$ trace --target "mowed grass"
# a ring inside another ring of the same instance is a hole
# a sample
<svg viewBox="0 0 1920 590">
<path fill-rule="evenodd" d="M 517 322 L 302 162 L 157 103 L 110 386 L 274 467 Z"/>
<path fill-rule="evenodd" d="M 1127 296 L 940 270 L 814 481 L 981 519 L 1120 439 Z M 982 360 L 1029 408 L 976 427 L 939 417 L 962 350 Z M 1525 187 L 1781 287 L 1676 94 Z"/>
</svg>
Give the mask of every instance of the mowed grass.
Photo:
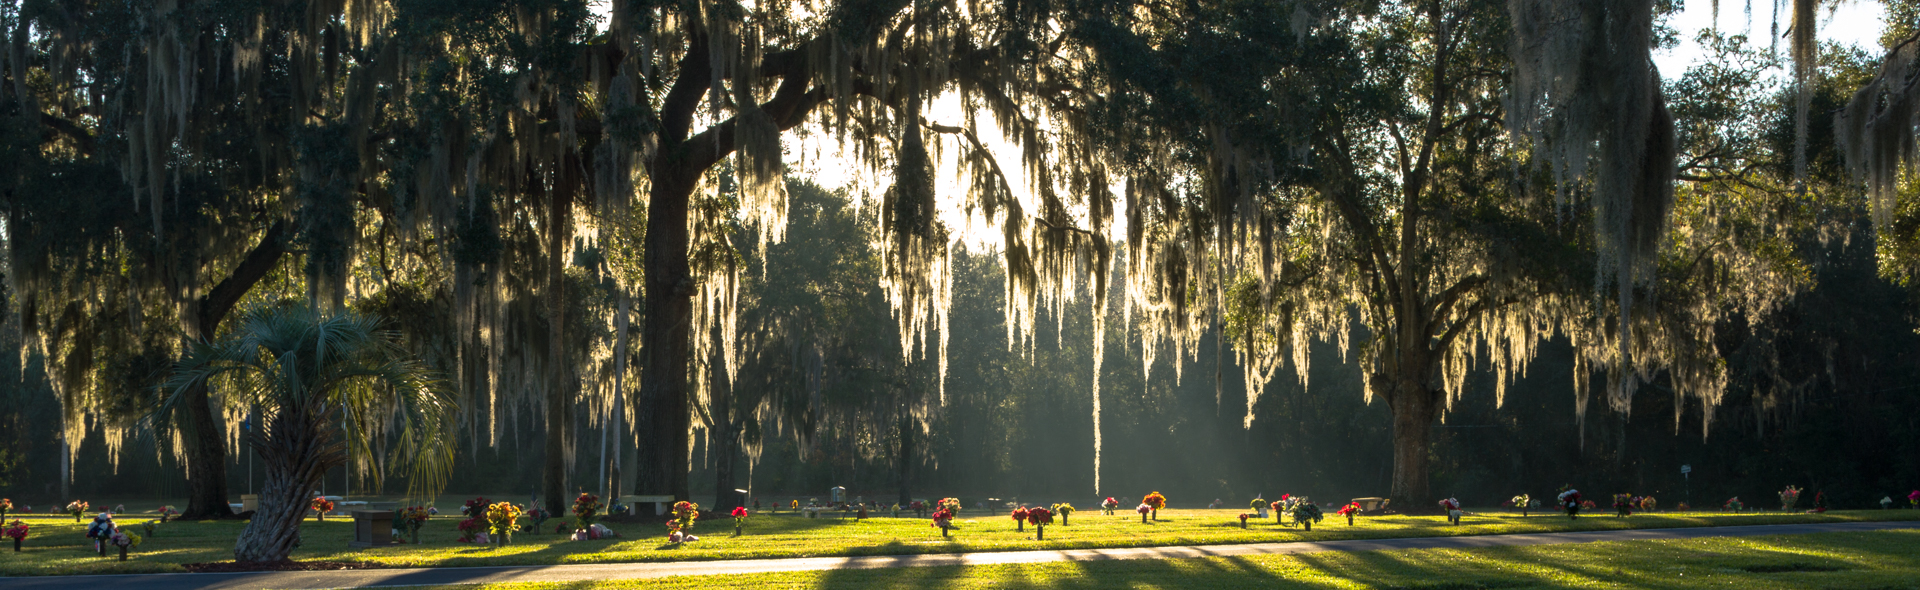
<svg viewBox="0 0 1920 590">
<path fill-rule="evenodd" d="M 1603 530 L 1885 520 L 1920 520 L 1920 510 L 1835 511 L 1820 515 L 1785 513 L 1652 513 L 1629 517 L 1585 516 L 1577 520 L 1551 514 L 1498 513 L 1469 515 L 1461 526 L 1450 526 L 1440 516 L 1402 516 L 1362 518 L 1351 528 L 1339 517 L 1330 517 L 1310 531 L 1278 526 L 1270 519 L 1240 529 L 1237 510 L 1168 510 L 1161 511 L 1159 521 L 1144 524 L 1130 511 L 1110 516 L 1083 510 L 1074 515 L 1069 526 L 1048 526 L 1045 541 L 1034 540 L 1031 527 L 1021 533 L 1004 513 L 991 517 L 976 511 L 964 511 L 952 538 L 944 540 L 927 519 L 879 517 L 860 521 L 827 517 L 812 520 L 788 513 L 750 517 L 743 537 L 734 537 L 731 518 L 698 524 L 699 542 L 682 545 L 667 544 L 661 521 L 611 524 L 624 538 L 575 542 L 552 532 L 552 521 L 543 534 L 520 533 L 504 548 L 457 543 L 456 517 L 436 517 L 421 532 L 422 543 L 356 551 L 347 547 L 354 525 L 344 518 L 305 522 L 295 560 L 358 561 L 396 567 L 526 565 L 941 553 L 1014 550 L 1105 548 Z M 232 546 L 245 523 L 234 521 L 173 522 L 164 524 L 123 562 L 96 556 L 84 535 L 85 523 L 75 524 L 72 519 L 37 515 L 26 519 L 34 527 L 21 554 L 0 543 L 0 575 L 48 575 L 182 571 L 181 564 L 232 560 Z M 123 514 L 116 520 L 135 533 L 151 515 Z"/>
<path fill-rule="evenodd" d="M 764 590 L 830 588 L 837 590 L 1102 589 L 1106 588 L 1151 589 L 1201 588 L 1208 590 L 1291 588 L 1332 589 L 1364 588 L 1453 589 L 1510 588 L 1643 588 L 1680 590 L 1802 588 L 1875 590 L 1920 587 L 1920 530 L 1907 530 L 1656 541 L 1632 541 L 1454 550 L 1407 550 L 1185 559 L 1080 562 L 678 577 L 658 579 L 568 583 L 532 583 L 444 587 L 482 590 L 685 590 L 720 588 Z"/>
</svg>

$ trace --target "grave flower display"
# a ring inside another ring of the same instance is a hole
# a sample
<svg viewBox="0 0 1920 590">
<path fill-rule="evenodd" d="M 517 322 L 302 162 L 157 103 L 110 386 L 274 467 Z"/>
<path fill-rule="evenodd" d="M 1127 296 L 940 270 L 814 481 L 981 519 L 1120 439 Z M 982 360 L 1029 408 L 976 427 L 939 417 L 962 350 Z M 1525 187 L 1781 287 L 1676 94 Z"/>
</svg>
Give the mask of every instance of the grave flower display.
<svg viewBox="0 0 1920 590">
<path fill-rule="evenodd" d="M 22 543 L 29 533 L 30 527 L 21 520 L 16 519 L 11 523 L 0 528 L 0 537 L 12 539 L 15 553 L 21 551 Z"/>
<path fill-rule="evenodd" d="M 1157 521 L 1157 511 L 1165 507 L 1167 500 L 1160 492 L 1154 491 L 1144 497 L 1142 503 L 1152 508 L 1152 518 Z"/>
<path fill-rule="evenodd" d="M 1305 496 L 1299 496 L 1291 506 L 1291 513 L 1295 521 L 1303 525 L 1306 531 L 1311 531 L 1312 524 L 1323 520 L 1324 516 L 1320 507 Z"/>
<path fill-rule="evenodd" d="M 1069 525 L 1069 516 L 1076 510 L 1070 503 L 1060 503 L 1052 506 L 1052 511 L 1060 517 L 1062 527 Z"/>
<path fill-rule="evenodd" d="M 1637 504 L 1640 510 L 1644 512 L 1652 512 L 1657 508 L 1658 503 L 1654 496 L 1645 496 L 1638 498 Z"/>
<path fill-rule="evenodd" d="M 927 507 L 926 503 L 920 500 L 913 500 L 909 505 L 909 509 L 914 512 L 916 517 L 927 517 Z"/>
<path fill-rule="evenodd" d="M 1736 496 L 1726 501 L 1723 505 L 1724 509 L 1735 512 L 1741 512 L 1744 508 L 1744 503 Z"/>
<path fill-rule="evenodd" d="M 519 527 L 517 521 L 525 513 L 522 508 L 507 502 L 500 502 L 490 506 L 483 512 L 489 526 L 489 532 L 494 538 L 499 546 L 504 546 L 510 543 L 511 534 Z"/>
<path fill-rule="evenodd" d="M 938 503 L 939 507 L 947 510 L 952 518 L 957 518 L 963 508 L 961 502 L 957 498 L 949 497 L 943 499 Z"/>
<path fill-rule="evenodd" d="M 1793 511 L 1801 494 L 1802 489 L 1789 484 L 1778 494 L 1782 504 L 1784 511 Z"/>
<path fill-rule="evenodd" d="M 106 541 L 117 531 L 117 527 L 113 520 L 110 512 L 104 511 L 96 515 L 88 527 L 86 537 L 93 540 L 97 551 L 101 556 L 105 556 Z"/>
<path fill-rule="evenodd" d="M 129 549 L 136 547 L 142 542 L 142 538 L 139 536 L 130 532 L 117 529 L 106 538 L 108 543 L 118 548 L 120 561 L 126 561 Z"/>
<path fill-rule="evenodd" d="M 317 519 L 323 521 L 326 514 L 334 510 L 336 506 L 334 502 L 323 497 L 315 497 L 310 504 L 310 508 L 317 513 Z"/>
<path fill-rule="evenodd" d="M 1105 515 L 1114 515 L 1120 505 L 1120 504 L 1114 497 L 1108 497 L 1100 504 L 1103 510 Z"/>
<path fill-rule="evenodd" d="M 1024 526 L 1030 511 L 1025 507 L 1020 507 L 1016 506 L 1010 513 L 1011 517 L 1016 523 L 1016 532 L 1024 532 Z"/>
<path fill-rule="evenodd" d="M 485 497 L 477 497 L 464 503 L 460 510 L 462 515 L 469 517 L 480 517 L 485 510 L 491 503 Z"/>
<path fill-rule="evenodd" d="M 744 524 L 749 515 L 748 509 L 743 506 L 739 506 L 734 508 L 730 513 L 734 520 L 736 531 L 736 536 L 742 536 Z"/>
<path fill-rule="evenodd" d="M 169 521 L 173 517 L 178 516 L 180 513 L 173 505 L 166 505 L 159 508 L 156 512 L 161 516 L 160 522 L 164 523 Z"/>
<path fill-rule="evenodd" d="M 1048 509 L 1044 507 L 1033 507 L 1027 511 L 1027 521 L 1036 527 L 1036 540 L 1044 540 L 1044 528 L 1047 524 L 1051 524 L 1053 513 Z"/>
<path fill-rule="evenodd" d="M 1813 508 L 1809 511 L 1811 513 L 1822 514 L 1828 510 L 1828 506 L 1823 491 L 1819 492 L 1816 492 Z"/>
<path fill-rule="evenodd" d="M 1462 514 L 1461 505 L 1457 498 L 1449 497 L 1438 502 L 1438 504 L 1446 513 L 1449 523 L 1453 525 L 1459 525 Z"/>
<path fill-rule="evenodd" d="M 73 517 L 75 522 L 79 523 L 83 514 L 90 506 L 89 502 L 77 500 L 71 502 L 65 507 L 65 511 Z"/>
<path fill-rule="evenodd" d="M 1522 512 L 1523 517 L 1528 516 L 1528 511 L 1531 501 L 1529 494 L 1521 494 L 1512 498 L 1510 502 Z"/>
<path fill-rule="evenodd" d="M 523 528 L 528 532 L 539 533 L 545 522 L 552 518 L 551 513 L 540 507 L 534 507 L 526 510 L 523 518 L 531 522 Z"/>
<path fill-rule="evenodd" d="M 1888 496 L 1884 496 L 1879 502 L 1883 509 L 1884 510 L 1890 509 L 1893 503 L 1892 497 Z"/>
<path fill-rule="evenodd" d="M 1353 526 L 1355 517 L 1363 508 L 1356 502 L 1351 502 L 1335 513 L 1344 516 L 1345 516 L 1349 523 L 1349 526 Z"/>
<path fill-rule="evenodd" d="M 1136 510 L 1140 515 L 1142 520 L 1140 521 L 1144 524 L 1148 522 L 1148 515 L 1154 510 L 1147 504 L 1143 503 L 1137 506 Z"/>
<path fill-rule="evenodd" d="M 156 522 L 150 520 L 141 523 L 141 528 L 146 537 L 152 537 L 155 535 L 157 528 Z"/>
<path fill-rule="evenodd" d="M 592 538 L 590 528 L 597 520 L 603 505 L 596 495 L 583 493 L 577 497 L 570 510 L 575 519 L 575 540 L 585 540 L 581 537 Z"/>
<path fill-rule="evenodd" d="M 899 503 L 895 503 L 890 506 L 891 517 L 898 518 L 901 511 L 901 506 Z"/>
<path fill-rule="evenodd" d="M 1266 518 L 1271 503 L 1263 498 L 1257 497 L 1250 502 L 1249 506 L 1251 510 L 1255 511 L 1258 518 Z"/>
<path fill-rule="evenodd" d="M 941 530 L 942 538 L 950 536 L 949 531 L 953 528 L 952 521 L 955 516 L 954 513 L 943 505 L 931 514 L 932 526 Z"/>
<path fill-rule="evenodd" d="M 685 543 L 699 540 L 691 532 L 696 525 L 699 515 L 699 509 L 697 504 L 689 501 L 680 501 L 673 506 L 672 513 L 673 519 L 666 524 L 670 530 L 669 539 L 671 543 Z"/>
<path fill-rule="evenodd" d="M 1558 500 L 1570 519 L 1577 519 L 1578 512 L 1582 507 L 1582 495 L 1578 490 L 1569 487 L 1564 489 L 1556 496 Z"/>
<path fill-rule="evenodd" d="M 477 543 L 484 544 L 489 543 L 486 533 L 487 525 L 478 512 L 473 515 L 465 518 L 455 526 L 460 535 L 458 541 L 466 543 Z"/>
<path fill-rule="evenodd" d="M 1613 506 L 1616 510 L 1616 517 L 1621 517 L 1630 516 L 1635 507 L 1633 498 L 1631 494 L 1615 494 L 1613 497 Z"/>
<path fill-rule="evenodd" d="M 1246 529 L 1247 527 L 1247 522 L 1251 514 L 1247 513 L 1240 513 L 1238 516 L 1241 528 Z"/>
<path fill-rule="evenodd" d="M 1915 490 L 1907 496 L 1910 503 L 1910 507 L 1913 508 L 1920 509 L 1920 490 Z"/>
<path fill-rule="evenodd" d="M 403 510 L 397 515 L 397 523 L 408 536 L 411 542 L 415 544 L 419 544 L 419 531 L 431 516 L 427 509 L 414 505 Z"/>
</svg>

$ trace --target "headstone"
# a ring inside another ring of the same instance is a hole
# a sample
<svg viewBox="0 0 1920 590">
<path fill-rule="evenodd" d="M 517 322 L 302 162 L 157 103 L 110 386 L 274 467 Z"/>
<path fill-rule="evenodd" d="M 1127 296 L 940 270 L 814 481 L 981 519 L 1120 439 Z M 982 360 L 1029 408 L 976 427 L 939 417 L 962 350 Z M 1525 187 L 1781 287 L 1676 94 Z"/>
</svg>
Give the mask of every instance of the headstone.
<svg viewBox="0 0 1920 590">
<path fill-rule="evenodd" d="M 669 513 L 674 500 L 672 495 L 628 495 L 619 497 L 618 501 L 632 507 L 636 514 L 640 504 L 647 503 L 654 504 L 656 517 Z"/>
<path fill-rule="evenodd" d="M 388 510 L 354 510 L 349 512 L 354 522 L 354 540 L 348 544 L 350 548 L 360 549 L 385 546 L 393 544 L 392 534 L 395 512 Z"/>
<path fill-rule="evenodd" d="M 379 511 L 396 511 L 400 508 L 398 502 L 368 502 L 365 509 Z"/>
</svg>

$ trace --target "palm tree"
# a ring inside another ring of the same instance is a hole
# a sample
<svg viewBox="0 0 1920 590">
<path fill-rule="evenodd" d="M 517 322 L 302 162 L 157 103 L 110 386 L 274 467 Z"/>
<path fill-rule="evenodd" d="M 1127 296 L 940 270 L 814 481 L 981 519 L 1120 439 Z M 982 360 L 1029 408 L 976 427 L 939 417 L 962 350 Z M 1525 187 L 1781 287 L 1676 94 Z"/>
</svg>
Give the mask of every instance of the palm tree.
<svg viewBox="0 0 1920 590">
<path fill-rule="evenodd" d="M 386 441 L 392 450 L 388 460 L 377 462 L 410 471 L 408 495 L 428 498 L 443 486 L 453 462 L 455 444 L 451 438 L 457 405 L 450 389 L 438 374 L 404 352 L 393 333 L 378 329 L 378 319 L 354 312 L 326 313 L 299 304 L 251 308 L 233 332 L 217 342 L 200 342 L 177 367 L 167 386 L 171 393 L 156 416 L 171 416 L 189 389 L 202 382 L 223 393 L 224 402 L 259 413 L 259 426 L 246 433 L 245 440 L 266 463 L 267 476 L 256 513 L 238 539 L 233 553 L 238 562 L 284 561 L 296 545 L 310 494 L 330 468 L 345 465 L 350 454 L 370 458 L 374 441 Z M 365 466 L 377 488 L 382 472 Z"/>
</svg>

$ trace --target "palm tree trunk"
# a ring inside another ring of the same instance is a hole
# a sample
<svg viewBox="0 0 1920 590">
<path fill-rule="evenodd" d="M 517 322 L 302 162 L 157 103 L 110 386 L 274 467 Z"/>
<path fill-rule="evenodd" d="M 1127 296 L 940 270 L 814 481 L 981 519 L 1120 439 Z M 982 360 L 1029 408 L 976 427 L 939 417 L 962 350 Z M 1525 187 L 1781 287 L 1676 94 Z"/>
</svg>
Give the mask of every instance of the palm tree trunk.
<svg viewBox="0 0 1920 590">
<path fill-rule="evenodd" d="M 241 562 L 274 562 L 286 560 L 300 542 L 299 527 L 310 504 L 310 493 L 334 464 L 339 463 L 344 450 L 340 445 L 331 444 L 321 425 L 302 421 L 318 422 L 323 419 L 312 417 L 281 417 L 274 420 L 266 433 L 254 432 L 250 441 L 266 462 L 266 480 L 260 495 L 258 509 L 238 538 L 234 550 L 235 560 Z"/>
</svg>

